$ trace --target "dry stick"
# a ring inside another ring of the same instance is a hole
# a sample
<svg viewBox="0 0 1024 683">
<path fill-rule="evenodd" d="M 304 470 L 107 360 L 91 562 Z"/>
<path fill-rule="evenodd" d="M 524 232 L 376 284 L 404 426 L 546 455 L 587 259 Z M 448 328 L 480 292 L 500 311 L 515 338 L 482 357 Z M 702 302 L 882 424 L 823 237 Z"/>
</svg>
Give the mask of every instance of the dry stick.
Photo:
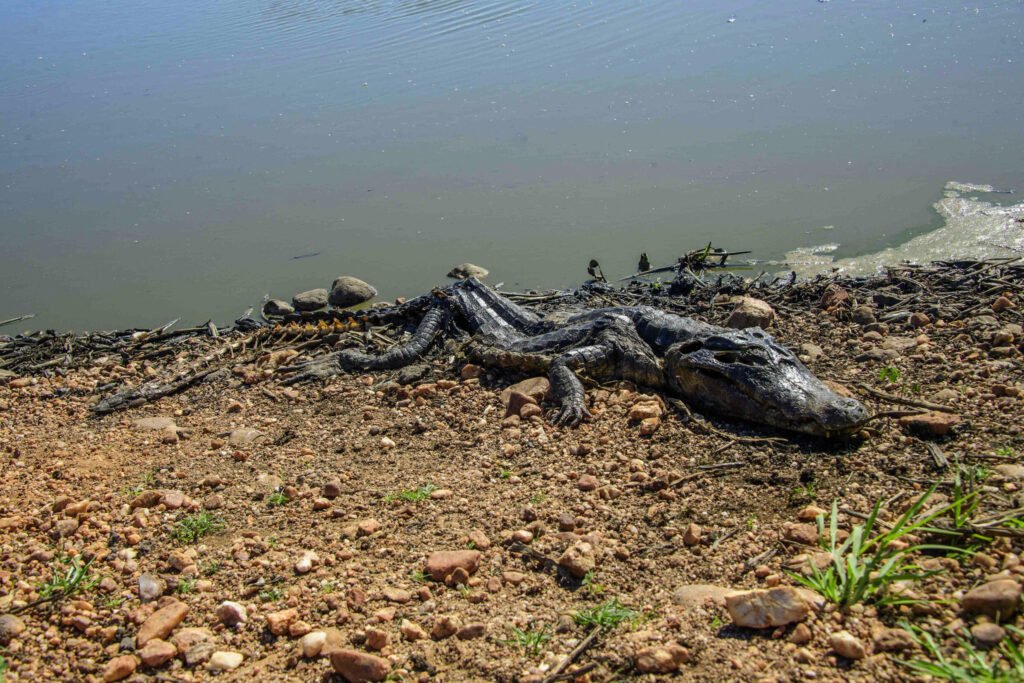
<svg viewBox="0 0 1024 683">
<path fill-rule="evenodd" d="M 934 443 L 928 442 L 924 442 L 925 446 L 932 458 L 938 470 L 943 470 L 949 467 L 949 461 L 940 447 Z"/>
<path fill-rule="evenodd" d="M 571 664 L 590 647 L 593 645 L 602 630 L 601 626 L 596 626 L 584 640 L 564 659 L 559 663 L 543 681 L 542 683 L 554 683 L 568 667 Z"/>
<path fill-rule="evenodd" d="M 917 407 L 940 412 L 953 413 L 957 412 L 953 408 L 923 400 L 911 399 L 893 395 L 880 391 L 860 382 L 856 382 L 854 385 L 870 395 L 890 402 Z"/>
<path fill-rule="evenodd" d="M 27 314 L 0 321 L 0 326 L 4 326 L 10 324 L 34 318 L 36 314 Z"/>
<path fill-rule="evenodd" d="M 595 661 L 580 667 L 571 671 L 567 671 L 557 676 L 556 680 L 566 680 L 573 679 L 589 672 L 597 668 L 598 665 Z"/>
<path fill-rule="evenodd" d="M 776 546 L 754 557 L 747 560 L 744 564 L 744 571 L 748 571 L 772 558 L 779 552 L 779 548 Z"/>
</svg>

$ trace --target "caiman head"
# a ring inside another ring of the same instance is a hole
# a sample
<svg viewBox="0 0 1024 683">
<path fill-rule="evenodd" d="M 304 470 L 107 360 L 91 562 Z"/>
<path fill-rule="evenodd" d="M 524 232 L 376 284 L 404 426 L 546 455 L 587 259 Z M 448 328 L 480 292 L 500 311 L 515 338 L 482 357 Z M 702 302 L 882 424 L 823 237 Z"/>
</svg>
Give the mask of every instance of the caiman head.
<svg viewBox="0 0 1024 683">
<path fill-rule="evenodd" d="M 683 397 L 714 412 L 776 427 L 823 437 L 848 435 L 864 423 L 868 416 L 867 410 L 859 401 L 839 395 L 811 373 L 792 352 L 775 343 L 769 335 L 757 328 L 741 330 L 720 330 L 672 345 L 666 350 L 664 370 L 669 386 Z"/>
</svg>

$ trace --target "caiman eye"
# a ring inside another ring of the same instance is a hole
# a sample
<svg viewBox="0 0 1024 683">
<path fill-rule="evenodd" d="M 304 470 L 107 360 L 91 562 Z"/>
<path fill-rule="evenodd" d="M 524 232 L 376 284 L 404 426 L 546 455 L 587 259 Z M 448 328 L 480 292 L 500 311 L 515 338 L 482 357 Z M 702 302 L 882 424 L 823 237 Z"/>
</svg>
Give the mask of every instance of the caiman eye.
<svg viewBox="0 0 1024 683">
<path fill-rule="evenodd" d="M 714 354 L 715 360 L 723 364 L 728 364 L 737 363 L 745 365 L 763 365 L 767 362 L 758 355 L 748 351 L 744 353 L 738 353 L 730 351 L 721 351 Z"/>
<path fill-rule="evenodd" d="M 679 352 L 685 354 L 690 354 L 700 350 L 703 348 L 703 343 L 699 340 L 690 340 L 682 343 L 679 346 Z"/>
</svg>

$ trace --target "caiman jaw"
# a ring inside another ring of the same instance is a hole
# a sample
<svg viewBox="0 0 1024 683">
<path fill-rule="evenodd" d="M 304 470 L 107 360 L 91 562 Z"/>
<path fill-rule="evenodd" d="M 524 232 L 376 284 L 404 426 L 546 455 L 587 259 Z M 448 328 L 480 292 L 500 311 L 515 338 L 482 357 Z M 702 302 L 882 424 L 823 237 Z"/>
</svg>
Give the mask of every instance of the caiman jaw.
<svg viewBox="0 0 1024 683">
<path fill-rule="evenodd" d="M 864 423 L 869 415 L 863 405 L 854 399 L 840 396 L 812 374 L 790 351 L 778 345 L 763 331 L 755 328 L 739 331 L 727 331 L 699 340 L 685 341 L 672 346 L 666 351 L 665 374 L 673 389 L 685 398 L 720 413 L 784 429 L 828 438 L 851 434 Z"/>
</svg>

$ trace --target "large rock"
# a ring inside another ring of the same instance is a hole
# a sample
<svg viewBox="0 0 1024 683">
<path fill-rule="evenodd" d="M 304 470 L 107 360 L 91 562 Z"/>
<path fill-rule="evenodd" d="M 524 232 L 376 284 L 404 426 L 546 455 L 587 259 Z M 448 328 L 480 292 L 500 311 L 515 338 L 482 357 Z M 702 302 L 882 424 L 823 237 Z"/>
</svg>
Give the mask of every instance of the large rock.
<svg viewBox="0 0 1024 683">
<path fill-rule="evenodd" d="M 706 606 L 709 602 L 719 606 L 724 606 L 728 596 L 737 593 L 736 589 L 707 584 L 683 585 L 673 593 L 673 602 L 687 609 L 702 607 Z"/>
<path fill-rule="evenodd" d="M 102 680 L 106 683 L 113 683 L 124 679 L 130 676 L 135 672 L 138 662 L 135 656 L 131 655 L 123 655 L 110 660 L 104 670 Z"/>
<path fill-rule="evenodd" d="M 847 631 L 842 630 L 834 633 L 830 637 L 830 645 L 833 651 L 845 658 L 855 660 L 863 659 L 867 654 L 865 645 L 862 641 Z"/>
<path fill-rule="evenodd" d="M 377 290 L 369 284 L 357 278 L 349 276 L 340 276 L 334 280 L 328 300 L 331 305 L 341 308 L 351 307 L 371 300 L 378 294 Z"/>
<path fill-rule="evenodd" d="M 512 394 L 516 392 L 523 394 L 530 397 L 539 404 L 550 391 L 550 381 L 545 377 L 534 377 L 519 382 L 508 387 L 501 392 L 500 397 L 501 401 L 507 406 Z"/>
<path fill-rule="evenodd" d="M 262 309 L 263 314 L 268 317 L 291 315 L 295 312 L 295 308 L 290 304 L 282 300 L 271 299 L 265 302 Z"/>
<path fill-rule="evenodd" d="M 153 613 L 141 626 L 136 637 L 136 645 L 141 648 L 150 640 L 155 638 L 164 639 L 183 621 L 190 608 L 185 603 L 178 601 L 174 601 Z"/>
<path fill-rule="evenodd" d="M 163 431 L 170 429 L 178 429 L 173 417 L 151 417 L 139 418 L 133 421 L 133 425 L 138 429 L 142 430 Z"/>
<path fill-rule="evenodd" d="M 961 421 L 960 417 L 954 414 L 936 411 L 921 414 L 901 417 L 898 424 L 913 433 L 924 436 L 944 436 L 954 429 Z"/>
<path fill-rule="evenodd" d="M 466 279 L 470 278 L 483 279 L 489 275 L 489 271 L 486 269 L 471 263 L 466 262 L 458 265 L 452 268 L 447 275 L 447 277 L 458 279 Z"/>
<path fill-rule="evenodd" d="M 6 647 L 15 638 L 21 635 L 26 630 L 26 625 L 22 619 L 12 614 L 0 615 L 0 645 Z"/>
<path fill-rule="evenodd" d="M 966 614 L 983 614 L 996 619 L 1005 619 L 1015 614 L 1019 606 L 1022 590 L 1020 585 L 1012 579 L 999 579 L 979 586 L 969 591 L 963 598 L 961 602 L 961 607 Z"/>
<path fill-rule="evenodd" d="M 726 327 L 737 329 L 744 329 L 754 327 L 768 328 L 774 320 L 775 316 L 774 309 L 766 302 L 750 297 L 737 297 L 736 306 L 725 323 Z"/>
<path fill-rule="evenodd" d="M 340 674 L 350 683 L 376 682 L 385 680 L 390 670 L 390 662 L 384 658 L 353 650 L 345 649 L 336 649 L 329 652 L 329 656 L 332 666 L 336 672 Z"/>
<path fill-rule="evenodd" d="M 326 289 L 320 288 L 302 292 L 294 295 L 292 301 L 294 308 L 300 311 L 315 311 L 325 307 L 328 303 L 329 295 Z"/>
<path fill-rule="evenodd" d="M 475 550 L 460 550 L 456 551 L 436 551 L 429 556 L 426 565 L 426 571 L 435 581 L 443 581 L 457 569 L 462 569 L 468 574 L 473 574 L 479 566 L 481 553 Z"/>
<path fill-rule="evenodd" d="M 810 613 L 808 604 L 797 590 L 791 587 L 784 586 L 766 590 L 758 590 L 736 593 L 725 597 L 726 606 L 734 623 L 738 626 L 757 629 L 782 626 L 801 621 Z"/>
<path fill-rule="evenodd" d="M 558 560 L 558 565 L 564 569 L 575 578 L 582 579 L 590 572 L 594 570 L 596 566 L 596 561 L 592 545 L 584 541 L 578 541 L 571 545 Z"/>
</svg>

